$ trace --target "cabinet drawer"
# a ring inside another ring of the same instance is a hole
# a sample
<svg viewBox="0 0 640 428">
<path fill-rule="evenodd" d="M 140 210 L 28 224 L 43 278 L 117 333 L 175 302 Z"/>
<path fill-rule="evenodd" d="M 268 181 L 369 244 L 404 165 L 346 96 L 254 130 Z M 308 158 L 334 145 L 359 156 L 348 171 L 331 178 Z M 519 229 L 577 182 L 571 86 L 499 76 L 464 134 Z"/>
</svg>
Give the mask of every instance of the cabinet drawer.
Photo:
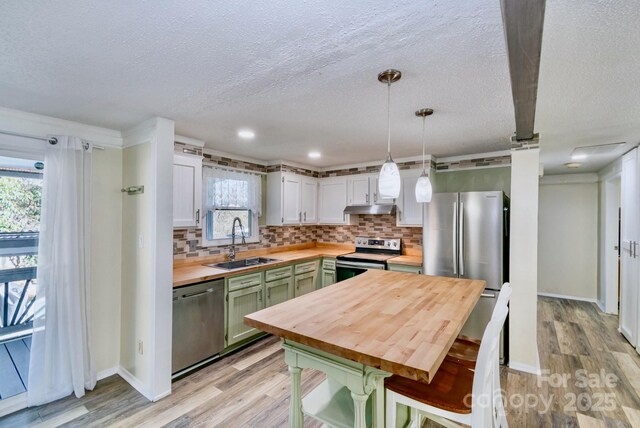
<svg viewBox="0 0 640 428">
<path fill-rule="evenodd" d="M 230 291 L 243 288 L 262 284 L 262 272 L 258 272 L 256 273 L 250 274 L 234 277 L 228 279 L 228 290 Z"/>
<path fill-rule="evenodd" d="M 316 261 L 312 261 L 310 262 L 302 263 L 295 266 L 295 273 L 296 275 L 309 272 L 312 272 L 317 269 L 317 263 Z"/>
<path fill-rule="evenodd" d="M 336 260 L 334 259 L 323 259 L 322 265 L 323 269 L 328 270 L 335 270 L 336 266 Z"/>
<path fill-rule="evenodd" d="M 265 273 L 265 281 L 267 282 L 287 278 L 292 275 L 292 268 L 293 267 L 289 266 L 279 268 L 267 270 Z"/>
</svg>

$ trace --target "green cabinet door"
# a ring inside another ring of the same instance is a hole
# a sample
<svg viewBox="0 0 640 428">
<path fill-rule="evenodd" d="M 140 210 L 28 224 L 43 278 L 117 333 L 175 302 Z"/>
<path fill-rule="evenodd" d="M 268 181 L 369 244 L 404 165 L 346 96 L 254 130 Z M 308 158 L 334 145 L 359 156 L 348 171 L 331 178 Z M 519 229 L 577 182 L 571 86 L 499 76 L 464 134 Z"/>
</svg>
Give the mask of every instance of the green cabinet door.
<svg viewBox="0 0 640 428">
<path fill-rule="evenodd" d="M 322 275 L 322 287 L 326 287 L 335 283 L 336 281 L 336 271 L 334 270 L 324 270 L 323 268 Z"/>
<path fill-rule="evenodd" d="M 265 283 L 266 296 L 265 303 L 265 307 L 269 307 L 286 301 L 293 298 L 293 277 L 283 279 L 269 282 Z"/>
<path fill-rule="evenodd" d="M 260 331 L 244 324 L 244 316 L 264 308 L 263 295 L 263 288 L 261 284 L 238 290 L 228 292 L 228 312 L 227 335 L 227 347 L 260 333 Z"/>
<path fill-rule="evenodd" d="M 311 292 L 316 289 L 317 271 L 312 271 L 314 272 L 310 272 L 298 275 L 295 275 L 294 280 L 295 289 L 294 290 L 294 296 L 297 297 Z"/>
</svg>

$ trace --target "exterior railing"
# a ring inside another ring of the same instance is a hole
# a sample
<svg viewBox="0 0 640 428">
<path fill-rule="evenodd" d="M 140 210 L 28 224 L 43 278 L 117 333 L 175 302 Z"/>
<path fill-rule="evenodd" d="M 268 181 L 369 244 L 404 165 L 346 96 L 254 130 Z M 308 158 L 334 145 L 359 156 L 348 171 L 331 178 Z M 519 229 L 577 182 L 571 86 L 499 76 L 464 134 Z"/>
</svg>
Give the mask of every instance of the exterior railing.
<svg viewBox="0 0 640 428">
<path fill-rule="evenodd" d="M 37 272 L 37 267 L 21 268 L 0 270 L 0 342 L 11 340 L 31 334 L 34 315 L 34 305 L 36 294 L 35 280 Z"/>
</svg>

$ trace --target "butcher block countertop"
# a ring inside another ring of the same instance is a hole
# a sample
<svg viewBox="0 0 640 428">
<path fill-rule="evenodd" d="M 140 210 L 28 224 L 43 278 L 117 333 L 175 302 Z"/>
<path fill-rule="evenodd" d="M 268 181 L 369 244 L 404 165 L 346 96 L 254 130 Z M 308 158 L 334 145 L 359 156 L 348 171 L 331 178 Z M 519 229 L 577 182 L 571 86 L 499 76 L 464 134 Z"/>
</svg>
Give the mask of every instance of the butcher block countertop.
<svg viewBox="0 0 640 428">
<path fill-rule="evenodd" d="M 366 273 L 246 316 L 245 324 L 301 344 L 372 367 L 415 380 L 430 382 L 479 299 L 486 281 L 439 277 L 370 269 Z"/>
<path fill-rule="evenodd" d="M 405 265 L 421 267 L 422 265 L 422 255 L 417 256 L 413 255 L 402 255 L 404 256 L 399 256 L 388 260 L 388 263 Z"/>
<path fill-rule="evenodd" d="M 294 262 L 301 262 L 316 259 L 322 257 L 334 257 L 352 252 L 354 251 L 352 247 L 346 246 L 318 246 L 307 248 L 285 251 L 262 253 L 254 255 L 239 255 L 238 260 L 245 258 L 258 256 L 271 258 L 279 260 L 276 262 L 231 270 L 220 269 L 204 266 L 205 264 L 216 263 L 224 261 L 220 256 L 214 256 L 208 259 L 204 258 L 199 259 L 193 262 L 184 262 L 174 264 L 173 275 L 173 287 L 177 287 L 215 279 L 223 278 L 229 276 L 253 272 L 253 271 L 278 267 Z"/>
</svg>

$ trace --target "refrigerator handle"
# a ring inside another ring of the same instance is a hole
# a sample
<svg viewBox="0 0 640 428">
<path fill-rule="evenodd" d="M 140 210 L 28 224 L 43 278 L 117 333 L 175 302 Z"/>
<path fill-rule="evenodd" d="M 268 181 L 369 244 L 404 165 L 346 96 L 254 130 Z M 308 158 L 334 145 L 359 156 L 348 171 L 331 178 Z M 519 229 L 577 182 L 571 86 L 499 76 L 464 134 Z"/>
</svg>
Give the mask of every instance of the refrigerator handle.
<svg viewBox="0 0 640 428">
<path fill-rule="evenodd" d="M 452 239 L 453 243 L 453 274 L 457 276 L 457 258 L 458 254 L 457 243 L 457 237 L 456 233 L 457 229 L 456 227 L 457 219 L 457 202 L 453 202 L 453 225 L 452 229 L 453 233 Z"/>
<path fill-rule="evenodd" d="M 460 210 L 458 218 L 459 220 L 459 231 L 458 235 L 459 243 L 459 265 L 460 277 L 464 276 L 464 204 L 460 201 Z"/>
</svg>

